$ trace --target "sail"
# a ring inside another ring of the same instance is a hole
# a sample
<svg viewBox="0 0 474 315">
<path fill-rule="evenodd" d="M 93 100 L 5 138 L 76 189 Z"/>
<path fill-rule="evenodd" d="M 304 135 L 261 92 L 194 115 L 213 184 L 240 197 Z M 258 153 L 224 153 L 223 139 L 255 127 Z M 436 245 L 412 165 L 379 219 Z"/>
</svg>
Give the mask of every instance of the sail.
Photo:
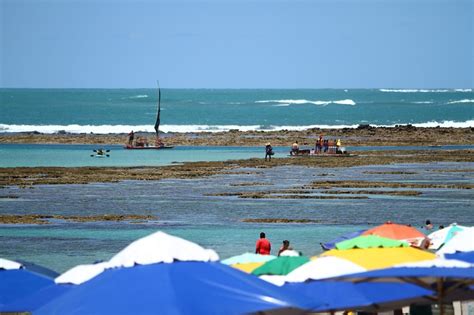
<svg viewBox="0 0 474 315">
<path fill-rule="evenodd" d="M 158 106 L 156 122 L 155 123 L 154 127 L 157 137 L 159 134 L 160 116 L 161 108 L 160 109 L 161 96 L 161 91 L 159 85 L 158 86 Z"/>
</svg>

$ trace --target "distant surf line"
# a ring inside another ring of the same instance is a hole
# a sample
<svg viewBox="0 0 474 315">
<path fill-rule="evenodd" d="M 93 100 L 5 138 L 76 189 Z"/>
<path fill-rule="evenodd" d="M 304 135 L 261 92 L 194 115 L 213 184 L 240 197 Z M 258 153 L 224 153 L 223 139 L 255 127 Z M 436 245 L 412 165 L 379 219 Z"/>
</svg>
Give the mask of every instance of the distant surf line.
<svg viewBox="0 0 474 315">
<path fill-rule="evenodd" d="M 97 134 L 124 134 L 133 130 L 137 132 L 154 132 L 153 125 L 79 125 L 75 124 L 67 125 L 16 125 L 0 124 L 0 133 L 38 132 L 45 134 L 52 134 L 64 132 L 74 134 L 86 134 L 90 133 Z M 208 132 L 212 133 L 225 132 L 232 130 L 249 131 L 278 131 L 283 130 L 300 131 L 317 128 L 322 129 L 342 129 L 346 128 L 353 129 L 357 128 L 361 124 L 355 124 L 347 125 L 341 124 L 335 125 L 316 124 L 312 125 L 301 125 L 297 126 L 285 125 L 164 125 L 160 126 L 160 131 L 168 133 L 197 133 Z M 462 122 L 450 121 L 445 121 L 441 122 L 433 121 L 418 123 L 411 123 L 410 125 L 421 128 L 434 127 L 457 128 L 467 128 L 474 127 L 474 119 Z M 394 127 L 397 125 L 406 125 L 410 123 L 401 123 L 385 125 L 372 124 L 365 122 L 362 124 L 369 124 L 374 127 Z"/>
<path fill-rule="evenodd" d="M 470 89 L 379 89 L 380 92 L 399 93 L 437 93 L 458 92 L 472 92 L 472 89 L 468 88 Z"/>
<path fill-rule="evenodd" d="M 332 101 L 328 101 L 316 100 L 315 101 L 303 99 L 279 99 L 277 100 L 263 100 L 255 101 L 255 103 L 276 103 L 281 105 L 279 106 L 287 106 L 295 104 L 295 105 L 308 104 L 312 104 L 317 105 L 324 106 L 332 104 L 345 105 L 349 105 L 353 106 L 357 104 L 353 100 L 349 99 Z M 277 106 L 279 105 L 274 105 Z"/>
</svg>

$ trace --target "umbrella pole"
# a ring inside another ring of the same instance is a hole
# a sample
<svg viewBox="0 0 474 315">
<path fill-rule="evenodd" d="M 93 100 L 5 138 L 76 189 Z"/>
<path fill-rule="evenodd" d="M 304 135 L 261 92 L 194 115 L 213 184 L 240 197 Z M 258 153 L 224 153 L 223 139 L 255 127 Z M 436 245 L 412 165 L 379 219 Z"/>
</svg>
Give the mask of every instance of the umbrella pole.
<svg viewBox="0 0 474 315">
<path fill-rule="evenodd" d="M 442 315 L 444 315 L 443 294 L 444 296 L 443 287 L 443 282 L 441 278 L 439 278 L 437 283 L 438 299 L 439 314 Z"/>
</svg>

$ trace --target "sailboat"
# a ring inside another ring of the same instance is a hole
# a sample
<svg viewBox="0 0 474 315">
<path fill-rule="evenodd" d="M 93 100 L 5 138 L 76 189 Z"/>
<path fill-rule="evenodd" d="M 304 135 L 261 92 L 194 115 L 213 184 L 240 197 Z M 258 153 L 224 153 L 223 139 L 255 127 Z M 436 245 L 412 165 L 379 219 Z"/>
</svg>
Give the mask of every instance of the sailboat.
<svg viewBox="0 0 474 315">
<path fill-rule="evenodd" d="M 172 149 L 174 146 L 166 146 L 161 140 L 159 136 L 160 117 L 161 111 L 161 90 L 158 82 L 158 103 L 157 116 L 156 121 L 154 127 L 156 135 L 155 145 L 150 146 L 145 138 L 137 138 L 133 143 L 134 137 L 133 130 L 129 135 L 129 139 L 128 143 L 123 147 L 126 149 L 153 149 L 157 150 L 160 149 Z"/>
</svg>

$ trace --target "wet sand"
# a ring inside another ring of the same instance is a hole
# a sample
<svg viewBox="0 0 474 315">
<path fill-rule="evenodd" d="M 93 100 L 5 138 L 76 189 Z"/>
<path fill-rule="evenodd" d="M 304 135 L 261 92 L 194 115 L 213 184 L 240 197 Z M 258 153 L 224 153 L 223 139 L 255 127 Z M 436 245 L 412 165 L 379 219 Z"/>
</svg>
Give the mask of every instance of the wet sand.
<svg viewBox="0 0 474 315">
<path fill-rule="evenodd" d="M 236 130 L 214 133 L 207 132 L 199 133 L 175 133 L 161 134 L 164 142 L 168 145 L 195 146 L 264 146 L 265 142 L 270 142 L 274 146 L 290 146 L 294 141 L 313 146 L 320 134 L 329 139 L 341 139 L 343 146 L 402 146 L 417 145 L 421 146 L 456 145 L 474 145 L 474 128 L 419 128 L 408 125 L 393 127 L 374 127 L 367 125 L 361 125 L 357 128 L 331 129 L 321 129 L 315 128 L 302 131 L 282 131 L 266 132 L 252 131 L 244 132 Z M 7 133 L 0 134 L 0 143 L 32 143 L 55 144 L 84 144 L 111 145 L 124 144 L 127 138 L 127 134 L 69 134 L 65 133 L 45 134 L 32 132 L 28 133 L 17 133 L 13 134 Z M 149 138 L 149 143 L 153 143 L 154 134 L 137 132 L 135 137 L 142 136 Z"/>
</svg>

